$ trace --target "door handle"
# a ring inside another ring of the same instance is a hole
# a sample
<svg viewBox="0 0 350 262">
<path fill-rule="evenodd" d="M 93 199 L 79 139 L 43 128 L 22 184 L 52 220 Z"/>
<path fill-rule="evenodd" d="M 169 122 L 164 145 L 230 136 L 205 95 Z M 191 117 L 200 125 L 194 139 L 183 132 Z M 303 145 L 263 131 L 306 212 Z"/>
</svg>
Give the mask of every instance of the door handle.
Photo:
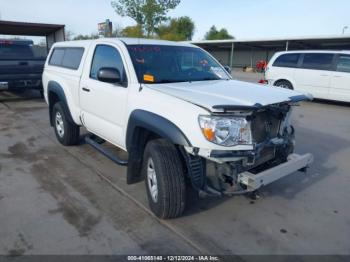
<svg viewBox="0 0 350 262">
<path fill-rule="evenodd" d="M 319 75 L 323 77 L 328 77 L 330 75 L 324 74 Z"/>
<path fill-rule="evenodd" d="M 83 87 L 82 90 L 86 92 L 90 92 L 90 89 Z"/>
<path fill-rule="evenodd" d="M 333 77 L 337 78 L 341 78 L 343 76 L 336 75 Z"/>
</svg>

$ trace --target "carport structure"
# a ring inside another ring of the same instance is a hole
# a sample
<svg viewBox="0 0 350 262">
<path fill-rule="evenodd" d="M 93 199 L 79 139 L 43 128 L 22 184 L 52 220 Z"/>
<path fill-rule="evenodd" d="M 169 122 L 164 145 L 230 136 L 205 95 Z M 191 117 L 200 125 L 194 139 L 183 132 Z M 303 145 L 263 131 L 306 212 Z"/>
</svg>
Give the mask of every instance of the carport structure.
<svg viewBox="0 0 350 262">
<path fill-rule="evenodd" d="M 31 23 L 26 22 L 22 22 L 6 21 L 0 20 L 0 34 L 6 35 L 10 35 L 37 36 L 41 36 L 46 37 L 47 49 L 49 50 L 54 43 L 61 41 L 65 41 L 65 25 L 55 24 Z"/>
<path fill-rule="evenodd" d="M 330 36 L 308 37 L 275 38 L 267 39 L 244 39 L 222 40 L 215 40 L 193 41 L 192 43 L 205 49 L 217 58 L 222 64 L 231 66 L 232 67 L 242 67 L 247 66 L 254 67 L 258 61 L 263 60 L 268 61 L 277 51 L 294 50 L 342 50 L 350 50 L 350 35 L 342 35 L 338 36 Z"/>
</svg>

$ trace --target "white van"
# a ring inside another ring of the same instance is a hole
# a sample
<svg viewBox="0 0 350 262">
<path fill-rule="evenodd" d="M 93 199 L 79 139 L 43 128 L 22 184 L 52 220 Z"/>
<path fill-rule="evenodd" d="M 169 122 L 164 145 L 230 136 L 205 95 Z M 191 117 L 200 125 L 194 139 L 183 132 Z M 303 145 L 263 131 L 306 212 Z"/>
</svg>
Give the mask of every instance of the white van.
<svg viewBox="0 0 350 262">
<path fill-rule="evenodd" d="M 265 74 L 265 78 L 268 84 L 312 94 L 315 98 L 340 101 L 350 102 L 350 51 L 313 51 L 297 51 L 279 52 L 274 55 L 268 65 Z"/>
</svg>

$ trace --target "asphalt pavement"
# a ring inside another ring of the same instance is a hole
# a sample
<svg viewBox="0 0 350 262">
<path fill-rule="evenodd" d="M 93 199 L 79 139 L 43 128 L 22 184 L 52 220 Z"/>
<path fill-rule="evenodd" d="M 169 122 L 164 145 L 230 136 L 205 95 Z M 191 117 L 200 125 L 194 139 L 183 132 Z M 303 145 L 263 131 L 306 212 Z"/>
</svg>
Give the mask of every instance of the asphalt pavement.
<svg viewBox="0 0 350 262">
<path fill-rule="evenodd" d="M 148 209 L 144 183 L 126 186 L 126 169 L 115 164 L 84 143 L 74 147 L 63 147 L 56 140 L 53 130 L 49 125 L 47 105 L 40 99 L 14 99 L 7 97 L 0 104 L 0 254 L 204 254 L 295 254 L 314 255 L 325 254 L 350 255 L 350 249 L 350 173 L 350 106 L 317 102 L 305 103 L 295 109 L 293 122 L 296 129 L 297 153 L 314 153 L 315 161 L 306 174 L 298 172 L 262 189 L 258 201 L 245 196 L 200 199 L 194 195 L 189 196 L 188 206 L 183 217 L 177 219 L 164 221 L 155 218 Z"/>
</svg>

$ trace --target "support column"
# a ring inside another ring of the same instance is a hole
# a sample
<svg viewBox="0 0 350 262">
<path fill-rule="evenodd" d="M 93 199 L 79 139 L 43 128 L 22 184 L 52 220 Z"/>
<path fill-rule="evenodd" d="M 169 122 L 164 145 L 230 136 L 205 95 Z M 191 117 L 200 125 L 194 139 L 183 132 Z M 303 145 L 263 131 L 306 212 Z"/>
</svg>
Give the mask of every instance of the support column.
<svg viewBox="0 0 350 262">
<path fill-rule="evenodd" d="M 46 42 L 46 46 L 47 56 L 49 53 L 50 48 L 49 47 L 48 37 L 46 34 L 45 39 Z"/>
<path fill-rule="evenodd" d="M 233 59 L 234 47 L 234 43 L 232 42 L 231 48 L 230 61 L 230 66 L 232 70 L 233 67 Z"/>
<path fill-rule="evenodd" d="M 253 49 L 251 46 L 250 57 L 250 67 L 253 68 Z"/>
<path fill-rule="evenodd" d="M 288 51 L 289 47 L 289 41 L 286 41 L 286 51 Z"/>
</svg>

